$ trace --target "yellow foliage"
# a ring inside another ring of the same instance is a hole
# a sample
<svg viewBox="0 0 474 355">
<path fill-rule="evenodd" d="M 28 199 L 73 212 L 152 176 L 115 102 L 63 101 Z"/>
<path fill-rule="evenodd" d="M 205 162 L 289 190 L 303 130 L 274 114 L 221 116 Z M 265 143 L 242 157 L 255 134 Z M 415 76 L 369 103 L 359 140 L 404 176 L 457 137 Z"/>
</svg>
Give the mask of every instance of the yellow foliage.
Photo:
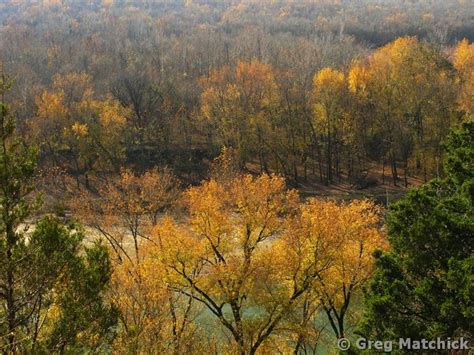
<svg viewBox="0 0 474 355">
<path fill-rule="evenodd" d="M 271 65 L 262 63 L 255 59 L 249 62 L 239 61 L 233 71 L 226 66 L 218 70 L 213 70 L 207 80 L 203 79 L 199 80 L 204 89 L 201 98 L 201 105 L 200 110 L 203 118 L 214 126 L 216 134 L 222 144 L 236 148 L 242 158 L 245 158 L 249 151 L 256 148 L 258 144 L 262 145 L 261 138 L 262 132 L 270 133 L 272 116 L 273 111 L 278 109 L 278 105 L 280 101 L 278 88 L 273 69 Z"/>
<path fill-rule="evenodd" d="M 362 65 L 356 64 L 350 70 L 348 76 L 348 82 L 349 88 L 351 92 L 363 96 L 366 94 L 367 86 L 366 82 L 367 80 L 367 76 L 366 69 Z"/>
<path fill-rule="evenodd" d="M 76 122 L 74 122 L 71 128 L 73 132 L 76 136 L 81 137 L 86 136 L 88 133 L 88 128 L 87 124 L 83 124 Z"/>
<path fill-rule="evenodd" d="M 222 305 L 229 305 L 237 314 L 244 315 L 247 309 L 258 309 L 260 315 L 241 319 L 228 316 L 219 319 L 229 329 L 234 329 L 235 342 L 242 336 L 244 350 L 252 346 L 251 335 L 257 336 L 276 317 L 280 323 L 280 315 L 289 315 L 295 307 L 299 307 L 299 296 L 314 293 L 325 302 L 332 302 L 335 307 L 340 307 L 344 299 L 344 287 L 355 290 L 366 281 L 372 269 L 371 253 L 377 248 L 383 248 L 385 244 L 379 228 L 380 218 L 379 208 L 367 201 L 356 201 L 346 204 L 311 199 L 300 206 L 296 192 L 287 190 L 283 179 L 276 176 L 263 175 L 258 177 L 244 175 L 231 180 L 220 181 L 212 180 L 187 190 L 184 201 L 190 216 L 177 222 L 168 217 L 153 228 L 153 239 L 160 251 L 159 259 L 168 271 L 166 279 L 171 287 L 198 299 L 218 316 Z M 276 336 L 264 340 L 262 349 L 285 349 L 284 339 Z"/>
<path fill-rule="evenodd" d="M 300 206 L 299 213 L 290 219 L 283 235 L 276 245 L 277 250 L 274 254 L 279 258 L 280 270 L 289 270 L 293 280 L 301 285 L 310 282 L 314 291 L 325 306 L 333 306 L 338 312 L 344 307 L 344 303 L 350 301 L 350 295 L 368 280 L 373 268 L 373 262 L 372 253 L 377 249 L 385 249 L 387 244 L 380 229 L 381 217 L 379 208 L 369 201 L 356 201 L 341 204 L 331 201 L 324 201 L 316 199 L 309 199 L 306 203 Z"/>
<path fill-rule="evenodd" d="M 119 162 L 124 160 L 123 135 L 127 120 L 131 113 L 130 108 L 125 108 L 117 101 L 108 96 L 105 100 L 93 100 L 94 93 L 90 85 L 91 77 L 84 73 L 70 73 L 62 75 L 58 74 L 54 76 L 53 91 L 45 91 L 36 98 L 37 110 L 37 115 L 39 119 L 31 120 L 29 124 L 32 135 L 38 144 L 44 144 L 50 149 L 62 149 L 66 147 L 75 153 L 78 158 L 78 163 L 88 170 L 99 167 L 107 169 L 111 167 L 117 169 Z M 88 136 L 88 141 L 77 139 Z"/>
<path fill-rule="evenodd" d="M 174 286 L 188 293 L 192 292 L 205 303 L 212 299 L 215 304 L 227 303 L 237 307 L 246 307 L 244 303 L 265 309 L 279 303 L 287 304 L 290 293 L 289 289 L 281 290 L 277 285 L 278 274 L 272 266 L 272 238 L 277 238 L 284 227 L 284 216 L 296 209 L 298 198 L 294 191 L 287 191 L 283 179 L 276 176 L 263 175 L 257 178 L 247 175 L 222 184 L 213 180 L 187 190 L 185 197 L 185 203 L 189 212 L 189 218 L 180 224 L 168 219 L 159 224 L 154 231 L 155 239 L 162 248 L 162 259 L 170 271 L 170 280 Z M 245 323 L 241 332 L 250 332 L 254 329 L 262 329 L 267 319 L 265 312 L 260 319 L 253 319 L 252 323 Z"/>
<path fill-rule="evenodd" d="M 357 290 L 368 278 L 372 269 L 371 253 L 377 248 L 385 248 L 383 236 L 379 228 L 381 211 L 369 201 L 358 201 L 342 204 L 313 199 L 301 204 L 297 192 L 287 189 L 283 178 L 271 175 L 247 176 L 207 181 L 186 191 L 182 199 L 186 212 L 176 219 L 165 215 L 153 223 L 149 216 L 178 198 L 163 186 L 173 186 L 171 177 L 155 170 L 139 176 L 123 169 L 119 179 L 110 182 L 100 192 L 105 198 L 98 201 L 85 203 L 95 210 L 103 213 L 100 221 L 95 221 L 116 251 L 121 248 L 129 251 L 132 247 L 128 234 L 134 234 L 140 238 L 138 258 L 121 254 L 115 267 L 110 296 L 121 312 L 121 331 L 114 345 L 116 351 L 143 352 L 178 352 L 203 351 L 197 326 L 193 321 L 193 316 L 204 310 L 217 316 L 215 320 L 242 337 L 244 345 L 238 345 L 237 338 L 228 345 L 229 352 L 235 352 L 241 346 L 248 350 L 270 323 L 276 322 L 270 337 L 263 337 L 261 351 L 288 351 L 288 338 L 295 339 L 298 331 L 300 308 L 304 299 L 311 300 L 311 309 L 316 310 L 321 299 L 338 307 L 344 302 L 343 288 Z M 114 241 L 113 236 L 118 227 L 123 228 Z M 219 315 L 224 307 L 234 311 Z"/>
<path fill-rule="evenodd" d="M 169 287 L 168 273 L 160 257 L 160 249 L 155 241 L 145 241 L 142 246 L 143 253 L 139 263 L 134 263 L 127 259 L 116 265 L 114 271 L 112 279 L 111 296 L 112 301 L 118 306 L 120 313 L 120 321 L 123 328 L 114 344 L 116 350 L 122 352 L 155 353 L 169 353 L 186 352 L 199 341 L 193 338 L 197 336 L 195 325 L 191 324 L 191 309 L 192 301 L 187 298 L 173 293 Z"/>
<path fill-rule="evenodd" d="M 131 114 L 130 109 L 125 108 L 117 101 L 113 100 L 109 98 L 105 101 L 101 102 L 95 102 L 94 105 L 98 112 L 100 123 L 105 127 L 123 125 Z"/>
<path fill-rule="evenodd" d="M 460 87 L 458 102 L 460 108 L 467 113 L 467 115 L 472 117 L 474 113 L 474 44 L 469 44 L 468 40 L 464 39 L 459 43 L 454 52 L 454 64 L 459 73 Z"/>
<path fill-rule="evenodd" d="M 337 92 L 345 86 L 345 82 L 344 73 L 341 72 L 332 68 L 327 67 L 322 69 L 317 73 L 315 74 L 314 79 L 314 84 L 318 90 L 322 91 L 323 90 L 329 90 Z"/>
<path fill-rule="evenodd" d="M 44 91 L 40 96 L 36 98 L 36 104 L 38 108 L 37 115 L 39 118 L 46 119 L 53 119 L 64 118 L 68 113 L 68 111 L 64 104 L 64 93 L 60 91 L 61 92 L 53 93 L 48 91 Z"/>
<path fill-rule="evenodd" d="M 332 139 L 335 132 L 334 128 L 340 126 L 344 113 L 344 104 L 348 89 L 344 73 L 332 68 L 323 68 L 317 73 L 315 75 L 313 79 L 313 92 L 315 125 L 317 130 L 324 129 L 327 135 Z"/>
<path fill-rule="evenodd" d="M 461 72 L 474 70 L 474 44 L 469 42 L 467 39 L 463 39 L 463 40 L 459 42 L 454 52 L 454 64 L 457 70 Z"/>
<path fill-rule="evenodd" d="M 418 169 L 422 166 L 426 175 L 428 164 L 425 157 L 433 154 L 427 151 L 429 146 L 438 147 L 445 136 L 453 118 L 452 109 L 455 105 L 458 86 L 454 79 L 453 73 L 442 54 L 433 47 L 427 44 L 418 42 L 417 37 L 402 37 L 376 50 L 365 61 L 354 64 L 350 70 L 348 78 L 349 90 L 357 95 L 362 105 L 373 110 L 373 127 L 387 135 L 387 154 L 394 160 L 407 159 L 406 155 L 416 157 Z M 466 55 L 459 53 L 459 64 L 466 61 Z M 465 53 L 465 43 L 460 46 L 460 52 Z M 463 103 L 470 102 L 464 98 Z"/>
<path fill-rule="evenodd" d="M 262 63 L 255 59 L 250 62 L 246 62 L 238 61 L 236 69 L 236 80 L 241 94 L 247 101 L 248 99 L 250 105 L 257 105 L 268 106 L 277 102 L 278 98 L 278 94 L 277 87 L 272 67 L 270 65 Z"/>
</svg>

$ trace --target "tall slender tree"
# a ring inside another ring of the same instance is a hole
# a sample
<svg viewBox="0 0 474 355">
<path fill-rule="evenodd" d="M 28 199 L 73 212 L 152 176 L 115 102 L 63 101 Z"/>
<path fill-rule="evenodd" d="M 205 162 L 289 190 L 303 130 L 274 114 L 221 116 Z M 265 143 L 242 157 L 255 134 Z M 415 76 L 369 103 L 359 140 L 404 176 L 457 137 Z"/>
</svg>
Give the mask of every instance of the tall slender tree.
<svg viewBox="0 0 474 355">
<path fill-rule="evenodd" d="M 36 223 L 31 233 L 28 226 L 34 223 L 32 213 L 38 205 L 39 199 L 35 197 L 35 182 L 36 150 L 27 146 L 16 134 L 14 118 L 5 102 L 5 95 L 12 83 L 1 73 L 0 89 L 0 260 L 0 351 L 8 354 L 23 353 L 71 352 L 95 350 L 111 339 L 117 314 L 114 307 L 103 301 L 111 271 L 107 250 L 100 243 L 86 248 L 83 243 L 84 235 L 79 226 L 64 227 L 54 219 L 47 217 Z"/>
<path fill-rule="evenodd" d="M 33 149 L 26 147 L 22 141 L 15 137 L 15 119 L 11 114 L 8 106 L 5 102 L 5 96 L 11 85 L 11 80 L 2 72 L 0 82 L 0 93 L 1 97 L 0 110 L 0 250 L 2 261 L 0 268 L 1 275 L 0 286 L 0 297 L 5 305 L 5 321 L 0 321 L 1 334 L 6 334 L 7 342 L 6 350 L 13 353 L 17 347 L 16 330 L 20 322 L 19 314 L 20 308 L 16 292 L 18 267 L 21 260 L 21 250 L 23 246 L 21 242 L 22 236 L 18 231 L 20 224 L 24 222 L 29 215 L 34 205 L 27 197 L 33 190 L 33 180 L 35 168 L 36 153 Z"/>
</svg>

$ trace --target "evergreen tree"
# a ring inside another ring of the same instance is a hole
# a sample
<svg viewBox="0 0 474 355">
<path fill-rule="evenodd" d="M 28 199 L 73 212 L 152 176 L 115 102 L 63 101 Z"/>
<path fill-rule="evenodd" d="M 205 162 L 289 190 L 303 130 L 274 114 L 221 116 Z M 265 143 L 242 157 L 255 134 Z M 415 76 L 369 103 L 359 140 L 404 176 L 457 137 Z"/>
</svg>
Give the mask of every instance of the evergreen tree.
<svg viewBox="0 0 474 355">
<path fill-rule="evenodd" d="M 90 247 L 85 247 L 83 242 L 84 234 L 80 228 L 73 225 L 66 227 L 49 217 L 42 218 L 32 229 L 31 233 L 26 226 L 33 223 L 30 219 L 32 212 L 38 204 L 39 199 L 34 197 L 34 184 L 36 157 L 36 151 L 28 146 L 15 134 L 15 120 L 5 102 L 5 95 L 11 84 L 2 73 L 0 84 L 0 272 L 0 351 L 6 353 L 18 353 L 88 350 L 96 349 L 113 335 L 112 329 L 117 319 L 115 308 L 103 302 L 104 295 L 111 273 L 111 268 L 107 251 L 99 242 Z"/>
<path fill-rule="evenodd" d="M 443 180 L 435 180 L 419 188 L 414 189 L 401 201 L 391 206 L 387 220 L 388 228 L 388 238 L 391 245 L 391 251 L 375 253 L 376 267 L 374 275 L 365 297 L 366 308 L 365 315 L 360 331 L 365 337 L 375 339 L 393 339 L 401 337 L 420 338 L 453 337 L 463 337 L 468 338 L 472 336 L 472 320 L 474 316 L 473 298 L 474 292 L 474 259 L 473 255 L 474 217 L 473 203 L 474 199 L 474 121 L 466 121 L 461 127 L 450 134 L 445 145 L 446 152 L 445 167 L 447 177 Z"/>
<path fill-rule="evenodd" d="M 15 135 L 15 119 L 10 113 L 9 108 L 5 103 L 5 95 L 12 83 L 3 74 L 0 83 L 1 102 L 0 107 L 0 250 L 2 262 L 0 264 L 1 279 L 0 288 L 0 296 L 3 306 L 0 311 L 6 313 L 0 317 L 1 342 L 6 337 L 8 346 L 3 346 L 3 350 L 14 352 L 18 341 L 16 331 L 21 319 L 19 313 L 21 309 L 19 298 L 15 291 L 19 282 L 18 272 L 23 259 L 24 237 L 18 230 L 19 225 L 26 220 L 32 208 L 32 203 L 25 198 L 33 191 L 32 181 L 34 176 L 36 151 L 26 147 Z"/>
</svg>

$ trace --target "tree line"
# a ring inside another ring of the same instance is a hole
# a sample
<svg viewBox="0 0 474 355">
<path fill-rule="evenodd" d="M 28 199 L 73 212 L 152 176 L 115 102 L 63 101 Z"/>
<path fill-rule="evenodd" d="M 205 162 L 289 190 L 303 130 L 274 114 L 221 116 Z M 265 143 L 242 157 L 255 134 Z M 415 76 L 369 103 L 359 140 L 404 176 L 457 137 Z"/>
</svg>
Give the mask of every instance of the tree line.
<svg viewBox="0 0 474 355">
<path fill-rule="evenodd" d="M 440 143 L 452 123 L 472 114 L 470 106 L 472 61 L 472 37 L 469 30 L 455 36 L 454 26 L 470 26 L 465 17 L 472 5 L 438 1 L 434 5 L 388 2 L 383 7 L 375 2 L 341 4 L 325 1 L 299 3 L 267 2 L 148 1 L 137 4 L 124 1 L 46 1 L 41 3 L 27 2 L 4 3 L 0 57 L 5 68 L 16 80 L 9 97 L 19 121 L 18 129 L 41 148 L 40 166 L 60 167 L 86 185 L 91 174 L 118 173 L 122 165 L 143 171 L 158 165 L 168 165 L 184 180 L 196 183 L 206 176 L 208 163 L 219 154 L 222 144 L 239 150 L 242 165 L 252 170 L 281 173 L 295 185 L 307 180 L 328 184 L 346 179 L 354 186 L 368 186 L 375 179 L 408 186 L 410 174 L 425 180 L 443 173 Z M 352 26 L 390 35 L 384 40 L 374 40 L 349 30 Z M 446 29 L 451 35 L 426 35 L 431 29 L 415 30 L 415 22 Z M 371 27 L 366 21 L 383 24 L 384 31 Z M 394 33 L 389 32 L 386 23 L 394 23 Z"/>
<path fill-rule="evenodd" d="M 309 93 L 298 89 L 296 74 L 292 70 L 282 71 L 256 59 L 212 70 L 208 76 L 198 79 L 202 92 L 192 117 L 197 130 L 184 140 L 195 141 L 208 153 L 199 158 L 210 160 L 222 147 L 234 148 L 242 169 L 254 167 L 261 173 L 277 172 L 294 184 L 310 179 L 329 185 L 344 179 L 356 187 L 365 187 L 371 183 L 370 175 L 380 169 L 382 183 L 408 186 L 409 176 L 419 176 L 425 181 L 442 175 L 442 141 L 452 125 L 472 116 L 472 99 L 473 45 L 466 40 L 459 42 L 449 57 L 429 44 L 422 43 L 413 37 L 403 37 L 354 62 L 344 70 L 326 66 L 315 73 Z M 172 139 L 171 126 L 157 124 L 153 117 L 161 115 L 149 105 L 161 100 L 163 105 L 172 105 L 163 97 L 154 97 L 155 89 L 142 86 L 133 78 L 138 87 L 126 80 L 123 89 L 117 88 L 110 94 L 100 99 L 95 97 L 91 75 L 83 73 L 56 74 L 52 86 L 36 97 L 36 116 L 26 121 L 26 133 L 42 150 L 42 163 L 46 166 L 62 167 L 88 188 L 90 174 L 119 173 L 121 166 L 127 166 L 140 170 L 159 163 L 182 164 L 173 154 L 180 149 Z M 177 128 L 186 136 L 186 123 Z"/>
</svg>

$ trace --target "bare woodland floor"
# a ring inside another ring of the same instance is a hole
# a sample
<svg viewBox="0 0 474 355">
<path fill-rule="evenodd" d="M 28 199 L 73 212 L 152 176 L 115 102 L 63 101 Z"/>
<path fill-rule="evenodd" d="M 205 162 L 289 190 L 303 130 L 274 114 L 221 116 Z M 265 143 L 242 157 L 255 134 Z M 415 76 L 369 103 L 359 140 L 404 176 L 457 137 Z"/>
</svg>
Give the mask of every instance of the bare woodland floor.
<svg viewBox="0 0 474 355">
<path fill-rule="evenodd" d="M 301 169 L 297 187 L 295 187 L 303 198 L 313 197 L 327 199 L 333 199 L 341 201 L 345 201 L 368 198 L 386 206 L 390 203 L 402 198 L 410 188 L 421 185 L 426 182 L 422 178 L 415 176 L 407 176 L 407 188 L 403 178 L 403 169 L 399 170 L 399 177 L 396 187 L 386 167 L 384 177 L 382 166 L 372 166 L 370 172 L 366 177 L 372 181 L 371 186 L 363 188 L 357 187 L 344 173 L 339 177 L 335 176 L 332 184 L 328 185 L 321 183 L 320 179 L 313 176 L 308 176 L 305 180 L 302 168 Z M 256 164 L 249 164 L 247 167 L 250 172 L 254 174 L 259 174 L 259 170 Z"/>
</svg>

